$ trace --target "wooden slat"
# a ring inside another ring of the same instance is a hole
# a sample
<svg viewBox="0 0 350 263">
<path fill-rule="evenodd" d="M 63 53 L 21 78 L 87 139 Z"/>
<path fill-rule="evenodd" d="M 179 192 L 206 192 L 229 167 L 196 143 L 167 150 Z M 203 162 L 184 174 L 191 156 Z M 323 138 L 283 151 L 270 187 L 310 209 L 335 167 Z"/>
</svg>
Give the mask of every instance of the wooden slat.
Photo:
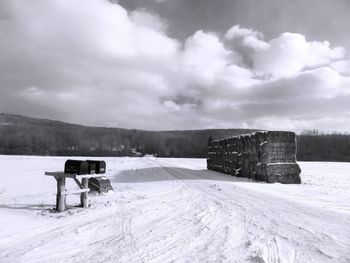
<svg viewBox="0 0 350 263">
<path fill-rule="evenodd" d="M 102 177 L 104 175 L 100 174 L 86 174 L 84 175 L 76 175 L 77 180 L 78 179 L 89 178 L 96 177 L 94 178 L 98 177 Z"/>
<path fill-rule="evenodd" d="M 65 177 L 74 178 L 78 175 L 74 174 L 68 174 L 61 171 L 56 171 L 58 172 L 45 172 L 45 175 L 49 176 L 60 177 Z"/>
<path fill-rule="evenodd" d="M 83 189 L 71 190 L 67 191 L 67 190 L 63 192 L 62 191 L 62 195 L 68 195 L 75 194 L 79 194 L 87 192 L 91 191 L 90 190 L 90 188 L 87 188 Z"/>
<path fill-rule="evenodd" d="M 62 171 L 57 171 L 55 172 L 45 172 L 45 175 L 49 176 L 60 177 L 76 178 L 79 179 L 85 178 L 98 177 L 104 177 L 107 175 L 105 174 L 86 174 L 82 175 L 72 174 L 65 173 Z"/>
</svg>

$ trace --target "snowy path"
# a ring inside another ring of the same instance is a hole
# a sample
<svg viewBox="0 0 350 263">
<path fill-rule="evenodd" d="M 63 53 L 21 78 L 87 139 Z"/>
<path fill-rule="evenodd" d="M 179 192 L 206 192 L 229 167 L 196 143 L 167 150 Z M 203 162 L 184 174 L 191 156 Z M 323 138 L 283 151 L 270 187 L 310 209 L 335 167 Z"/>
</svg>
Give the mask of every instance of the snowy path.
<svg viewBox="0 0 350 263">
<path fill-rule="evenodd" d="M 338 190 L 337 195 L 333 195 L 331 190 L 314 198 L 306 193 L 316 192 L 312 177 L 305 175 L 310 184 L 296 186 L 272 185 L 254 182 L 204 170 L 204 160 L 196 160 L 140 158 L 111 158 L 106 161 L 112 172 L 111 180 L 116 192 L 103 196 L 93 196 L 91 208 L 86 210 L 75 208 L 60 214 L 50 213 L 47 209 L 20 205 L 9 205 L 11 200 L 27 200 L 28 205 L 34 203 L 37 197 L 31 199 L 24 193 L 11 194 L 15 188 L 6 178 L 0 176 L 0 233 L 5 233 L 0 238 L 0 262 L 350 262 L 350 214 L 346 205 L 337 210 L 333 208 L 336 203 L 345 204 L 350 196 Z M 53 186 L 53 182 L 47 180 L 41 186 Z M 327 201 L 325 196 L 329 196 L 329 208 L 322 205 Z M 52 203 L 52 199 L 47 198 L 41 202 Z M 57 158 L 51 165 L 56 165 L 61 159 Z M 341 196 L 343 200 L 336 200 L 334 196 Z M 42 158 L 37 160 L 38 164 L 46 160 Z M 37 180 L 45 178 L 40 175 Z"/>
</svg>

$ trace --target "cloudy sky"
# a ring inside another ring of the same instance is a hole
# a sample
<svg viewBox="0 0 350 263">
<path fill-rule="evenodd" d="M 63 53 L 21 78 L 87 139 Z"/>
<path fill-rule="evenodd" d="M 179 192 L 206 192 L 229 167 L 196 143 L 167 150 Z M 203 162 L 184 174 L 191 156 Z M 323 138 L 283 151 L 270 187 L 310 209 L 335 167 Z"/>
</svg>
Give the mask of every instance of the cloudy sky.
<svg viewBox="0 0 350 263">
<path fill-rule="evenodd" d="M 0 112 L 13 113 L 36 117 L 41 117 L 96 126 L 106 126 L 155 130 L 217 128 L 252 128 L 300 131 L 307 129 L 317 129 L 327 131 L 350 131 L 350 5 L 349 0 L 220 0 L 126 0 L 120 1 L 92 0 L 0 0 Z"/>
</svg>

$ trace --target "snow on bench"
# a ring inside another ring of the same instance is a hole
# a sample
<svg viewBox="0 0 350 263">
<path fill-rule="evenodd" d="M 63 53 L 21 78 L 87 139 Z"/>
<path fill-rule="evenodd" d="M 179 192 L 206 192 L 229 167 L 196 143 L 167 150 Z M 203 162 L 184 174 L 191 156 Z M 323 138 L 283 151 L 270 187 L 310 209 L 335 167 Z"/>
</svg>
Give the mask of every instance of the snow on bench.
<svg viewBox="0 0 350 263">
<path fill-rule="evenodd" d="M 57 184 L 56 205 L 56 211 L 60 212 L 64 211 L 66 207 L 66 196 L 72 194 L 80 194 L 81 207 L 88 207 L 88 192 L 91 190 L 88 187 L 88 179 L 92 177 L 96 177 L 96 174 L 87 174 L 81 175 L 66 173 L 62 171 L 58 171 L 56 172 L 45 172 L 45 175 L 49 176 L 53 176 L 56 180 Z M 66 190 L 65 181 L 66 183 L 66 178 L 71 178 L 76 182 L 80 189 L 78 190 Z M 78 180 L 81 179 L 81 182 Z"/>
</svg>

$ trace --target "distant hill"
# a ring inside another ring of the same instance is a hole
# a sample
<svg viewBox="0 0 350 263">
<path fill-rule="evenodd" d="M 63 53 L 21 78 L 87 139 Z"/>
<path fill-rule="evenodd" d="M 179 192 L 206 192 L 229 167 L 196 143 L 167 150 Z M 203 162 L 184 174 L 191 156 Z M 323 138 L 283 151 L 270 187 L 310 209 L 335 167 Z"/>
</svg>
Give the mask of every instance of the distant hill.
<svg viewBox="0 0 350 263">
<path fill-rule="evenodd" d="M 214 139 L 223 138 L 254 131 L 250 129 L 219 129 L 197 130 L 167 131 L 148 131 L 132 129 L 111 128 L 91 127 L 44 119 L 31 118 L 23 116 L 3 113 L 0 117 L 0 154 L 54 155 L 121 156 L 131 156 L 147 154 L 153 154 L 162 157 L 206 157 L 207 147 L 207 142 L 210 135 Z"/>
<path fill-rule="evenodd" d="M 48 155 L 83 156 L 138 156 L 148 154 L 156 155 L 160 157 L 170 157 L 205 158 L 207 154 L 207 142 L 210 135 L 214 139 L 225 138 L 257 130 L 249 129 L 215 129 L 168 131 L 150 131 L 131 129 L 91 127 L 44 119 L 31 118 L 23 116 L 10 114 L 0 114 L 0 154 Z M 350 135 L 340 134 L 322 134 L 315 131 L 310 131 L 297 136 L 297 160 L 314 161 L 350 161 Z"/>
</svg>

